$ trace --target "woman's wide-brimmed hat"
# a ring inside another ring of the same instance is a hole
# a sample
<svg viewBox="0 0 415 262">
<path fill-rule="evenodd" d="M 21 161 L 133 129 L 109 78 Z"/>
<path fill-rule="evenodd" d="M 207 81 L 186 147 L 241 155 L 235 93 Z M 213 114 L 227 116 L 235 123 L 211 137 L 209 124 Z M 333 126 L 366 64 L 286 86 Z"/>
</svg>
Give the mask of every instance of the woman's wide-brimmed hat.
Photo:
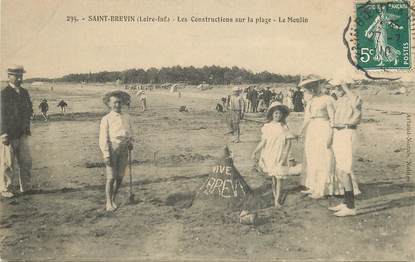
<svg viewBox="0 0 415 262">
<path fill-rule="evenodd" d="M 111 91 L 106 93 L 103 98 L 104 105 L 105 103 L 107 106 L 110 99 L 110 97 L 118 97 L 121 99 L 121 103 L 125 105 L 129 105 L 131 100 L 131 99 L 130 95 L 126 92 L 119 90 L 114 90 L 116 91 Z"/>
<path fill-rule="evenodd" d="M 338 80 L 332 79 L 328 81 L 328 84 L 332 87 L 334 88 L 335 87 L 341 86 L 342 84 L 342 82 Z"/>
<path fill-rule="evenodd" d="M 272 109 L 276 109 L 283 113 L 284 116 L 287 117 L 289 115 L 290 111 L 289 107 L 277 101 L 276 101 L 272 103 L 271 104 L 268 109 L 267 112 L 269 113 Z"/>
<path fill-rule="evenodd" d="M 300 81 L 298 85 L 298 87 L 302 87 L 306 89 L 312 86 L 311 84 L 314 83 L 324 81 L 324 79 L 315 77 L 313 77 L 311 78 L 305 79 Z"/>
</svg>

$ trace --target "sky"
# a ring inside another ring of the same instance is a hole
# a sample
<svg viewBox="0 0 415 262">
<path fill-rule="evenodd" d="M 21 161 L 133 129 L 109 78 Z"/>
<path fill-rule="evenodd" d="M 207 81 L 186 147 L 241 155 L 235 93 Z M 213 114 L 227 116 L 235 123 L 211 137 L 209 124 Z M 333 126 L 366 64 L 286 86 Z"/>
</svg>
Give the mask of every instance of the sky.
<svg viewBox="0 0 415 262">
<path fill-rule="evenodd" d="M 284 74 L 317 74 L 325 77 L 345 80 L 363 78 L 346 59 L 347 50 L 342 42 L 342 33 L 349 17 L 354 15 L 353 1 L 337 0 L 230 0 L 226 1 L 220 0 L 134 0 L 1 0 L 1 72 L 0 77 L 4 79 L 7 66 L 14 64 L 23 64 L 27 72 L 26 77 L 58 77 L 71 73 L 83 73 L 105 71 L 116 71 L 134 68 L 166 67 L 175 65 L 200 67 L 205 65 L 236 66 L 257 72 L 266 70 L 270 72 Z M 172 20 L 168 23 L 88 22 L 88 16 L 104 16 L 115 16 L 119 15 L 147 17 L 167 16 Z M 191 16 L 202 17 L 253 17 L 254 23 L 193 23 L 189 21 Z M 256 18 L 269 17 L 273 19 L 284 18 L 289 16 L 307 18 L 309 23 L 255 23 Z M 86 19 L 75 23 L 67 22 L 67 16 L 75 16 Z M 178 17 L 187 17 L 188 23 L 177 22 Z"/>
</svg>

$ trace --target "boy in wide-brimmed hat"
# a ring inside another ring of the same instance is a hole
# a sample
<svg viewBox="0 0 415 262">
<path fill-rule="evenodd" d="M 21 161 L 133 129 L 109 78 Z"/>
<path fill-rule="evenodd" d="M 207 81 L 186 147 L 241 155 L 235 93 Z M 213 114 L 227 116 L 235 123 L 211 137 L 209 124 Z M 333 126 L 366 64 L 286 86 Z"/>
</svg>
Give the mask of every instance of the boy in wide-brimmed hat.
<svg viewBox="0 0 415 262">
<path fill-rule="evenodd" d="M 126 92 L 120 91 L 113 91 L 106 94 L 103 99 L 104 103 L 110 108 L 110 112 L 102 118 L 100 126 L 99 142 L 100 148 L 102 152 L 106 167 L 106 211 L 113 211 L 117 209 L 116 201 L 116 196 L 125 174 L 127 170 L 128 159 L 128 155 L 133 148 L 133 131 L 131 121 L 129 115 L 122 112 L 122 105 L 129 105 L 130 97 Z"/>
</svg>

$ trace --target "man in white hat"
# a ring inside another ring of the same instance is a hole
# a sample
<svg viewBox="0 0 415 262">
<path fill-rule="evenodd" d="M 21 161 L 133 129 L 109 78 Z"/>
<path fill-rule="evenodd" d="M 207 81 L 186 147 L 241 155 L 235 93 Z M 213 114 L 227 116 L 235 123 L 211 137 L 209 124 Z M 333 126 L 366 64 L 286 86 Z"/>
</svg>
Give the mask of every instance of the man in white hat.
<svg viewBox="0 0 415 262">
<path fill-rule="evenodd" d="M 0 135 L 1 139 L 0 150 L 1 161 L 0 174 L 0 191 L 2 196 L 9 198 L 15 196 L 10 188 L 14 179 L 18 179 L 21 193 L 29 190 L 31 174 L 32 160 L 29 147 L 28 138 L 31 135 L 30 126 L 31 117 L 33 113 L 32 103 L 28 91 L 21 86 L 23 79 L 23 73 L 25 73 L 23 66 L 13 66 L 8 69 L 8 78 L 9 82 L 7 87 L 1 90 L 1 124 Z"/>
<path fill-rule="evenodd" d="M 354 195 L 359 192 L 357 185 L 353 178 L 353 153 L 356 146 L 356 129 L 361 120 L 362 114 L 362 102 L 361 98 L 350 91 L 347 84 L 343 83 L 335 83 L 331 84 L 337 89 L 335 91 L 338 98 L 335 104 L 334 128 L 333 141 L 333 146 L 332 144 L 336 165 L 336 169 L 344 187 L 344 202 L 335 207 L 330 207 L 329 209 L 337 212 L 333 214 L 340 217 L 357 215 L 354 202 Z"/>
<path fill-rule="evenodd" d="M 240 96 L 240 91 L 241 91 L 239 87 L 235 86 L 232 90 L 232 95 L 230 99 L 229 114 L 229 118 L 230 132 L 228 133 L 232 133 L 234 137 L 232 141 L 232 142 L 237 143 L 241 142 L 240 141 L 240 120 L 243 119 L 245 111 L 245 102 L 242 96 Z"/>
</svg>

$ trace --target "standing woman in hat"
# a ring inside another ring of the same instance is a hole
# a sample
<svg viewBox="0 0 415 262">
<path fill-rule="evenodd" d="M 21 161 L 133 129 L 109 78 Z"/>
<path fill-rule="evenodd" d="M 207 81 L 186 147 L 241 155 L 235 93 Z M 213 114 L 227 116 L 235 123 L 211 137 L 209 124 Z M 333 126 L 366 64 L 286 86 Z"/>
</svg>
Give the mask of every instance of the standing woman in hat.
<svg viewBox="0 0 415 262">
<path fill-rule="evenodd" d="M 305 158 L 306 167 L 305 186 L 309 189 L 301 192 L 307 194 L 312 198 L 317 199 L 327 195 L 333 195 L 333 191 L 332 182 L 334 174 L 334 155 L 331 147 L 332 145 L 333 134 L 332 125 L 335 111 L 333 98 L 321 92 L 323 83 L 323 79 L 308 79 L 300 82 L 299 87 L 303 87 L 306 93 L 311 97 L 306 106 L 304 116 L 304 122 L 301 131 L 301 135 L 305 135 Z"/>
<path fill-rule="evenodd" d="M 286 179 L 289 174 L 289 159 L 291 147 L 291 142 L 295 137 L 290 131 L 286 123 L 286 119 L 289 114 L 289 109 L 288 107 L 277 102 L 273 102 L 268 109 L 266 117 L 268 122 L 262 127 L 261 132 L 262 133 L 261 140 L 252 154 L 252 157 L 255 161 L 257 153 L 261 152 L 260 155 L 258 165 L 263 172 L 272 177 L 272 189 L 274 197 L 274 204 L 277 208 L 281 206 L 282 184 L 282 179 Z"/>
<path fill-rule="evenodd" d="M 31 134 L 30 129 L 30 122 L 33 112 L 32 103 L 28 91 L 21 86 L 23 79 L 24 68 L 21 66 L 15 66 L 8 69 L 8 86 L 1 90 L 1 128 L 0 135 L 1 139 L 0 150 L 0 191 L 2 196 L 9 198 L 15 196 L 10 188 L 14 179 L 18 179 L 20 187 L 20 191 L 24 192 L 30 189 L 29 187 L 31 175 L 32 160 L 29 147 L 28 138 Z M 15 178 L 16 172 L 19 172 Z"/>
</svg>

